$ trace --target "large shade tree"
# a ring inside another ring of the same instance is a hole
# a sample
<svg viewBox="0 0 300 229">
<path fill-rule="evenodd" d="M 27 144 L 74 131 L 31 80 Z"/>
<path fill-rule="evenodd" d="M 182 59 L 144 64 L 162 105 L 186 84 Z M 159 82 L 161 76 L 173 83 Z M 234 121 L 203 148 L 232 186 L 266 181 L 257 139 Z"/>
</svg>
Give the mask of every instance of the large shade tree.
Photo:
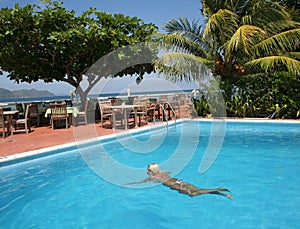
<svg viewBox="0 0 300 229">
<path fill-rule="evenodd" d="M 61 2 L 53 2 L 49 1 L 43 8 L 36 5 L 28 5 L 24 7 L 17 5 L 13 8 L 1 8 L 0 13 L 0 68 L 2 75 L 5 71 L 11 80 L 18 82 L 31 82 L 41 80 L 46 82 L 61 81 L 68 83 L 75 87 L 84 101 L 86 96 L 100 77 L 112 75 L 95 75 L 87 81 L 90 84 L 83 90 L 80 85 L 86 72 L 98 59 L 119 48 L 138 43 L 150 40 L 152 34 L 158 29 L 153 23 L 146 24 L 140 19 L 119 14 L 114 15 L 91 8 L 80 15 L 64 8 Z M 144 63 L 122 70 L 111 77 L 122 76 L 128 74 L 142 74 L 153 70 L 153 63 Z"/>
<path fill-rule="evenodd" d="M 300 71 L 300 28 L 299 23 L 293 20 L 297 14 L 294 8 L 287 8 L 276 1 L 264 0 L 201 0 L 202 6 L 200 11 L 204 19 L 204 23 L 201 25 L 196 21 L 191 22 L 184 18 L 174 19 L 167 23 L 165 28 L 167 33 L 161 35 L 162 42 L 167 48 L 171 47 L 172 52 L 166 54 L 160 60 L 159 65 L 166 75 L 172 79 L 178 79 L 189 78 L 190 70 L 185 67 L 187 62 L 198 63 L 204 63 L 212 68 L 214 75 L 221 76 L 221 86 L 224 90 L 225 99 L 230 99 L 238 82 L 243 77 L 252 75 L 268 75 L 271 77 L 274 72 L 278 73 L 282 71 L 283 75 L 292 75 L 299 79 Z"/>
</svg>

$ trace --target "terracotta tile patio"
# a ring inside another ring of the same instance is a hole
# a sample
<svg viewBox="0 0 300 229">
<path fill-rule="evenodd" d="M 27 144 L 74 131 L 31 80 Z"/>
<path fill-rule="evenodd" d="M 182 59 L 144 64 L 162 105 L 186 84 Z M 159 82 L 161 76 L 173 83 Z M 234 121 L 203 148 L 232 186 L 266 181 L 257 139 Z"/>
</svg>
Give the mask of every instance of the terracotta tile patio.
<svg viewBox="0 0 300 229">
<path fill-rule="evenodd" d="M 27 134 L 23 133 L 18 133 L 9 136 L 5 138 L 0 137 L 0 157 L 2 157 L 21 153 L 40 149 L 49 147 L 68 143 L 72 143 L 78 140 L 90 139 L 91 138 L 99 137 L 124 131 L 124 129 L 120 129 L 114 130 L 108 127 L 102 128 L 100 122 L 93 124 L 88 124 L 89 128 L 82 126 L 75 127 L 71 126 L 68 129 L 62 128 L 52 130 L 51 125 L 49 125 L 38 127 L 31 127 L 31 132 Z M 182 117 L 190 117 L 190 109 L 188 104 L 181 106 Z M 73 128 L 79 128 L 75 132 Z M 75 138 L 74 132 L 77 136 Z M 133 129 L 133 126 L 129 127 Z M 78 133 L 81 135 L 78 137 Z"/>
<path fill-rule="evenodd" d="M 39 149 L 53 146 L 62 144 L 75 142 L 74 131 L 74 127 L 67 128 L 69 129 L 61 128 L 52 130 L 51 126 L 43 126 L 41 127 L 32 127 L 31 132 L 27 134 L 23 133 L 19 133 L 9 136 L 5 138 L 0 137 L 0 156 L 6 156 Z M 94 132 L 94 137 L 102 136 L 115 133 L 115 131 L 109 128 L 102 128 L 100 124 L 88 124 L 93 126 L 96 131 L 96 135 Z M 79 134 L 87 139 L 90 137 L 88 133 L 82 133 L 86 128 L 80 126 L 76 127 L 77 128 L 83 128 L 78 130 L 83 134 Z"/>
</svg>

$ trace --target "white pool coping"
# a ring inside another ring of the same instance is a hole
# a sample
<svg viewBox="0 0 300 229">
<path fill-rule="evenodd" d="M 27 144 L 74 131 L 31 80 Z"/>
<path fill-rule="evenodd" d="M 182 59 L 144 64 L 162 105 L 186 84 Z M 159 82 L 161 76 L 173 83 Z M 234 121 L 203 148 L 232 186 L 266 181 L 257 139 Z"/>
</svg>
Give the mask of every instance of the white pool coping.
<svg viewBox="0 0 300 229">
<path fill-rule="evenodd" d="M 225 117 L 227 118 L 202 118 L 192 119 L 194 120 L 209 121 L 218 121 L 235 122 L 249 122 L 266 123 L 285 123 L 296 124 L 300 124 L 300 118 L 299 120 L 291 119 L 278 119 L 260 118 L 242 118 L 244 119 L 238 118 L 231 118 Z"/>
<path fill-rule="evenodd" d="M 141 127 L 134 129 L 125 130 L 122 132 L 112 134 L 104 135 L 106 136 L 97 137 L 79 141 L 63 144 L 58 145 L 29 151 L 21 153 L 5 156 L 1 156 L 0 159 L 0 165 L 2 163 L 11 161 L 25 158 L 40 155 L 42 156 L 43 154 L 48 153 L 52 151 L 60 150 L 66 148 L 74 147 L 80 145 L 96 142 L 101 140 L 105 140 L 114 138 L 117 136 L 125 136 L 129 134 L 138 132 L 150 129 L 151 128 L 158 128 L 163 127 L 167 125 L 167 123 L 156 123 L 156 124 L 143 127 Z M 170 125 L 176 121 L 169 121 L 168 124 Z"/>
<path fill-rule="evenodd" d="M 169 122 L 159 122 L 155 124 L 128 130 L 123 132 L 111 134 L 99 137 L 92 138 L 90 139 L 73 142 L 44 148 L 11 155 L 5 156 L 0 157 L 0 163 L 8 162 L 29 157 L 40 155 L 42 156 L 43 154 L 48 153 L 52 151 L 60 150 L 64 148 L 74 147 L 78 145 L 86 144 L 102 140 L 105 140 L 114 138 L 117 136 L 121 136 L 129 134 L 147 130 L 153 128 L 166 127 L 164 126 L 175 124 L 176 121 L 167 121 Z M 177 120 L 176 123 L 187 121 L 201 121 L 210 122 L 214 121 L 237 122 L 241 122 L 248 123 L 246 122 L 267 123 L 283 123 L 296 124 L 300 124 L 300 120 L 289 120 L 267 119 L 247 118 L 243 119 L 237 118 L 198 118 L 194 119 L 181 119 Z"/>
</svg>

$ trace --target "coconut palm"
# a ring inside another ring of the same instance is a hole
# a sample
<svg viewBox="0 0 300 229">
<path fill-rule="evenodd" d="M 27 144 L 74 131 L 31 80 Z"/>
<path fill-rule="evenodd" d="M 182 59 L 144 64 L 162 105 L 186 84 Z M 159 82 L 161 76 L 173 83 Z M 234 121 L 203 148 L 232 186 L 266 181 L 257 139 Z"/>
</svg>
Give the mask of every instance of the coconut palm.
<svg viewBox="0 0 300 229">
<path fill-rule="evenodd" d="M 222 77 L 223 84 L 228 86 L 224 88 L 230 96 L 233 83 L 243 75 L 275 71 L 283 71 L 295 75 L 300 75 L 300 53 L 298 52 L 300 47 L 300 28 L 299 23 L 293 21 L 291 16 L 285 8 L 278 3 L 267 0 L 201 0 L 202 6 L 201 13 L 204 18 L 204 23 L 200 27 L 196 21 L 190 22 L 186 19 L 180 18 L 177 20 L 174 19 L 167 23 L 165 27 L 167 33 L 160 36 L 163 45 L 173 51 L 162 56 L 157 64 L 169 79 L 178 79 L 189 78 L 191 70 L 188 67 L 194 67 L 201 63 L 204 63 L 212 68 L 214 74 Z"/>
</svg>

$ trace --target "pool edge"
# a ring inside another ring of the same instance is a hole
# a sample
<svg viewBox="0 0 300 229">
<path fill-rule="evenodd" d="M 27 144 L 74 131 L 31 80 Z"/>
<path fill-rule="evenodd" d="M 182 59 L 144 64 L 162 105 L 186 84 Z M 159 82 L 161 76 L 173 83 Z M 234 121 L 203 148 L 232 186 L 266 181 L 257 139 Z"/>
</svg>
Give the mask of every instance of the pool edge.
<svg viewBox="0 0 300 229">
<path fill-rule="evenodd" d="M 175 125 L 176 123 L 180 123 L 188 121 L 218 122 L 222 121 L 230 123 L 231 122 L 244 122 L 271 123 L 275 123 L 280 124 L 278 123 L 300 124 L 300 120 L 291 120 L 263 119 L 247 118 L 243 119 L 233 118 L 223 118 L 196 118 L 192 119 L 186 118 L 179 119 L 175 121 L 162 122 L 134 129 L 127 130 L 123 132 L 106 135 L 89 139 L 62 144 L 53 146 L 25 152 L 6 156 L 0 156 L 0 167 L 4 167 L 4 166 L 16 163 L 20 160 L 26 161 L 31 159 L 28 158 L 42 157 L 53 151 L 61 151 L 61 150 L 74 147 L 74 148 L 78 149 L 78 145 L 89 144 L 101 140 L 108 140 L 113 138 L 117 136 L 124 136 L 128 134 L 144 131 L 149 129 L 165 127 L 169 125 Z"/>
<path fill-rule="evenodd" d="M 1 156 L 0 159 L 0 168 L 3 167 L 13 164 L 17 164 L 18 162 L 22 162 L 27 161 L 31 159 L 38 158 L 45 156 L 47 156 L 48 153 L 53 152 L 53 154 L 57 154 L 56 153 L 52 151 L 61 151 L 64 149 L 71 148 L 78 149 L 80 144 L 81 145 L 88 144 L 98 141 L 103 140 L 107 140 L 115 138 L 117 136 L 121 137 L 130 134 L 143 131 L 150 129 L 165 127 L 168 123 L 155 123 L 157 124 L 149 125 L 147 126 L 134 129 L 127 130 L 119 133 L 110 134 L 98 137 L 94 137 L 94 138 L 77 141 L 69 143 L 61 144 L 44 148 L 24 152 L 16 154 L 5 156 Z M 169 120 L 168 125 L 172 125 L 176 122 L 174 121 L 170 121 Z M 181 120 L 177 120 L 177 123 L 185 121 L 185 119 L 179 119 Z M 59 153 L 61 152 L 56 152 Z"/>
</svg>

